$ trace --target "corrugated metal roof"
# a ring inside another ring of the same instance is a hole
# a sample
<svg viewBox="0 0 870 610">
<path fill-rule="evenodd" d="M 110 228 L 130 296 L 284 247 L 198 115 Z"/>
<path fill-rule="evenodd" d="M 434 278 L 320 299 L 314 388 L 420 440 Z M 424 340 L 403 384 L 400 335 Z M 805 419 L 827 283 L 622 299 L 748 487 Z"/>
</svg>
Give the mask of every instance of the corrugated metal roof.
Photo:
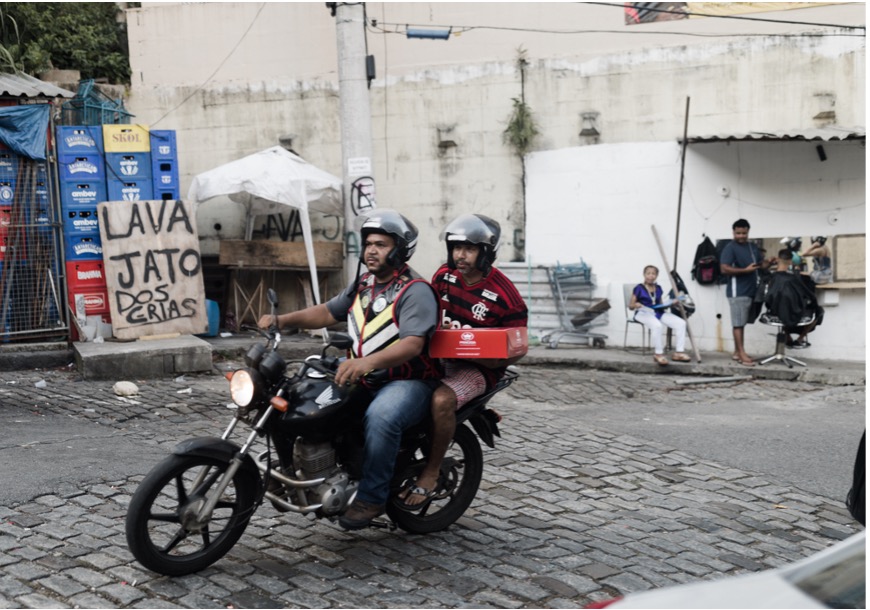
<svg viewBox="0 0 870 610">
<path fill-rule="evenodd" d="M 32 98 L 37 97 L 54 98 L 58 97 L 65 98 L 71 98 L 75 97 L 75 93 L 58 87 L 47 82 L 42 81 L 34 77 L 24 73 L 0 73 L 0 96 L 7 96 Z"/>
<path fill-rule="evenodd" d="M 758 131 L 690 136 L 686 139 L 690 143 L 697 143 L 727 141 L 802 140 L 806 141 L 817 140 L 829 141 L 834 140 L 863 139 L 867 133 L 863 126 L 847 127 L 832 125 L 821 128 L 815 128 L 776 130 L 766 132 Z"/>
</svg>

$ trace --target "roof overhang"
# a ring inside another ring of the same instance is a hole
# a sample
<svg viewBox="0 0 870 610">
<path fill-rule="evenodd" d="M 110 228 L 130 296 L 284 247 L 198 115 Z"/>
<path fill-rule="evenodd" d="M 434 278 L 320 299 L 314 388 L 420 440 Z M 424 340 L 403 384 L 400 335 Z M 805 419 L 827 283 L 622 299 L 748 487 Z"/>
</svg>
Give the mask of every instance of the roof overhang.
<svg viewBox="0 0 870 610">
<path fill-rule="evenodd" d="M 698 143 L 741 141 L 788 141 L 792 140 L 801 141 L 864 140 L 867 132 L 864 127 L 846 127 L 833 125 L 821 128 L 813 128 L 747 132 L 689 136 L 686 142 L 691 144 Z M 682 138 L 678 141 L 682 144 Z"/>
<path fill-rule="evenodd" d="M 74 98 L 76 94 L 24 73 L 0 73 L 0 97 L 48 98 Z"/>
</svg>

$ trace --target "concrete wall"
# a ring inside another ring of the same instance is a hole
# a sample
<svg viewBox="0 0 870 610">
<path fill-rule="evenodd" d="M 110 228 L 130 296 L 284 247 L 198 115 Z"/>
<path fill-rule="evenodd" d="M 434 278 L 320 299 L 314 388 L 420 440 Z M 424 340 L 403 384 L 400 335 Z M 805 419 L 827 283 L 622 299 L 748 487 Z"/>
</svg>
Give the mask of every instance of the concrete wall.
<svg viewBox="0 0 870 610">
<path fill-rule="evenodd" d="M 730 238 L 732 221 L 742 217 L 751 221 L 751 238 L 780 238 L 784 236 L 834 235 L 864 232 L 866 224 L 865 179 L 866 156 L 864 142 L 825 142 L 827 161 L 820 162 L 815 150 L 816 142 L 745 142 L 692 144 L 687 149 L 677 268 L 698 308 L 690 324 L 701 351 L 732 349 L 730 318 L 724 286 L 700 286 L 689 278 L 695 249 L 706 233 L 714 241 Z M 640 283 L 644 265 L 664 266 L 651 226 L 655 226 L 671 266 L 674 261 L 681 148 L 675 143 L 628 143 L 546 151 L 528 157 L 528 246 L 534 265 L 570 264 L 585 260 L 597 278 L 596 296 L 608 298 L 612 305 L 604 331 L 611 344 L 621 344 L 625 328 L 623 283 Z M 839 305 L 827 307 L 824 322 L 812 335 L 805 356 L 863 361 L 865 354 L 865 292 L 861 290 L 839 290 Z M 774 351 L 770 328 L 757 323 L 746 330 L 746 346 L 749 353 L 759 356 Z M 635 331 L 630 343 L 639 345 L 640 335 Z"/>
<path fill-rule="evenodd" d="M 621 8 L 575 3 L 367 3 L 367 16 L 379 23 L 368 31 L 368 51 L 376 57 L 377 77 L 370 88 L 377 204 L 405 212 L 423 231 L 413 265 L 426 276 L 445 258 L 438 234 L 446 221 L 462 212 L 484 212 L 503 223 L 502 261 L 530 258 L 533 264 L 584 259 L 594 266 L 603 295 L 620 305 L 622 282 L 638 282 L 643 264 L 659 261 L 649 226 L 655 223 L 672 255 L 679 171 L 679 148 L 687 97 L 691 97 L 690 135 L 811 128 L 830 121 L 847 127 L 865 125 L 865 42 L 862 31 L 797 24 L 703 18 L 626 27 Z M 145 3 L 128 13 L 133 80 L 128 105 L 139 122 L 178 131 L 182 194 L 196 174 L 274 144 L 292 134 L 293 148 L 313 164 L 341 175 L 335 23 L 323 3 Z M 728 238 L 732 220 L 745 215 L 753 224 L 753 236 L 864 232 L 864 148 L 854 143 L 825 144 L 830 160 L 820 165 L 811 144 L 790 143 L 696 144 L 689 149 L 678 268 L 687 281 L 691 258 L 702 234 Z M 864 294 L 845 293 L 817 333 L 811 355 L 863 359 Z M 541 128 L 534 154 L 527 158 L 528 192 L 524 202 L 521 161 L 501 140 L 515 98 L 521 95 L 521 75 L 515 62 L 521 47 L 527 55 L 524 95 Z M 724 289 L 689 286 L 700 307 L 692 322 L 704 349 L 730 349 L 730 329 Z M 240 238 L 245 224 L 239 206 L 215 199 L 200 206 L 198 221 L 204 254 L 216 253 L 220 238 Z M 864 4 L 852 3 L 751 15 L 788 21 L 840 25 L 864 24 Z M 449 41 L 405 39 L 405 24 L 422 27 L 455 26 Z M 772 338 L 757 326 L 749 331 L 746 345 L 756 355 L 772 350 Z M 313 217 L 315 239 L 342 239 L 333 220 Z M 618 306 L 610 313 L 610 344 L 620 342 L 624 327 Z M 579 136 L 584 112 L 596 115 L 597 137 Z M 830 210 L 839 210 L 837 226 L 827 225 Z M 716 194 L 723 184 L 732 189 L 728 199 Z"/>
<path fill-rule="evenodd" d="M 414 263 L 423 274 L 435 270 L 443 254 L 437 235 L 446 220 L 462 212 L 485 212 L 503 223 L 503 259 L 523 258 L 524 222 L 521 161 L 501 142 L 513 99 L 522 93 L 515 63 L 518 47 L 525 47 L 529 63 L 524 94 L 542 129 L 535 149 L 546 150 L 599 143 L 673 141 L 681 133 L 686 96 L 692 96 L 692 133 L 781 129 L 812 125 L 812 116 L 834 109 L 838 124 L 864 124 L 864 39 L 856 36 L 790 37 L 778 34 L 820 29 L 806 26 L 703 18 L 635 26 L 624 26 L 621 8 L 569 3 L 367 3 L 367 14 L 380 24 L 368 32 L 369 50 L 376 58 L 378 73 L 371 90 L 378 204 L 405 212 L 425 231 Z M 146 3 L 128 13 L 133 80 L 129 105 L 139 122 L 178 130 L 183 194 L 195 174 L 276 143 L 281 135 L 294 134 L 292 147 L 314 164 L 340 176 L 341 166 L 334 20 L 321 3 Z M 204 253 L 216 252 L 219 238 L 239 238 L 243 225 L 240 210 L 222 200 L 203 204 L 198 215 Z M 775 13 L 779 19 L 840 24 L 864 23 L 862 6 L 834 5 Z M 408 40 L 402 35 L 404 24 L 456 26 L 450 41 Z M 580 138 L 583 112 L 598 112 L 599 138 Z M 333 223 L 313 220 L 322 240 L 335 234 Z M 607 33 L 553 34 L 564 31 L 602 30 Z M 456 147 L 438 147 L 439 137 L 456 142 Z"/>
</svg>

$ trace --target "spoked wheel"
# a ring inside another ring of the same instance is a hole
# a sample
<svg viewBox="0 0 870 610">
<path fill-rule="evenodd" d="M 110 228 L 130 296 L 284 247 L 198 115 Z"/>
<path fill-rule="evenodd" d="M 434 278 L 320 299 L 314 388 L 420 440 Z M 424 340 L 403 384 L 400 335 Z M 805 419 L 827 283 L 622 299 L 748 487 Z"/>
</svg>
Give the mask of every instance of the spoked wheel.
<svg viewBox="0 0 870 610">
<path fill-rule="evenodd" d="M 462 516 L 475 497 L 482 477 L 483 459 L 481 448 L 476 436 L 464 425 L 458 425 L 452 443 L 447 452 L 441 467 L 441 492 L 424 508 L 418 512 L 409 512 L 401 509 L 391 503 L 387 503 L 387 512 L 390 518 L 406 532 L 422 534 L 443 530 Z M 412 480 L 422 468 L 426 458 L 421 453 L 409 467 L 407 479 Z"/>
<path fill-rule="evenodd" d="M 175 576 L 196 572 L 210 565 L 227 553 L 242 535 L 255 507 L 258 478 L 241 468 L 222 494 L 211 515 L 201 520 L 198 513 L 206 501 L 208 492 L 217 486 L 229 464 L 219 460 L 205 457 L 171 455 L 155 467 L 141 483 L 132 498 L 126 518 L 126 533 L 128 545 L 133 555 L 144 567 L 164 575 Z"/>
</svg>

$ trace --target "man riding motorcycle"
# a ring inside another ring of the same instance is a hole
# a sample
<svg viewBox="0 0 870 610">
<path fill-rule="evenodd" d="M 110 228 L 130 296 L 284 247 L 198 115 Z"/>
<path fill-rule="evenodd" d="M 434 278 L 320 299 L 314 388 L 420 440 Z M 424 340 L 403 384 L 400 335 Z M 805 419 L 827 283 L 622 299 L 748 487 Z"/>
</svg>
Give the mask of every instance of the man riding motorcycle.
<svg viewBox="0 0 870 610">
<path fill-rule="evenodd" d="M 438 325 L 438 300 L 431 286 L 407 265 L 416 248 L 418 229 L 406 218 L 394 210 L 376 210 L 368 215 L 361 229 L 362 250 L 360 260 L 367 271 L 338 295 L 323 304 L 277 316 L 278 327 L 320 328 L 337 323 L 343 316 L 347 316 L 348 330 L 354 341 L 350 358 L 340 364 L 334 381 L 339 386 L 360 383 L 374 396 L 364 416 L 365 452 L 362 479 L 355 499 L 338 522 L 347 530 L 366 528 L 373 519 L 384 512 L 392 476 L 403 432 L 428 416 L 431 397 L 440 376 L 436 363 L 428 356 L 428 342 Z M 265 315 L 257 323 L 262 328 L 269 328 L 274 322 L 272 315 Z"/>
</svg>

